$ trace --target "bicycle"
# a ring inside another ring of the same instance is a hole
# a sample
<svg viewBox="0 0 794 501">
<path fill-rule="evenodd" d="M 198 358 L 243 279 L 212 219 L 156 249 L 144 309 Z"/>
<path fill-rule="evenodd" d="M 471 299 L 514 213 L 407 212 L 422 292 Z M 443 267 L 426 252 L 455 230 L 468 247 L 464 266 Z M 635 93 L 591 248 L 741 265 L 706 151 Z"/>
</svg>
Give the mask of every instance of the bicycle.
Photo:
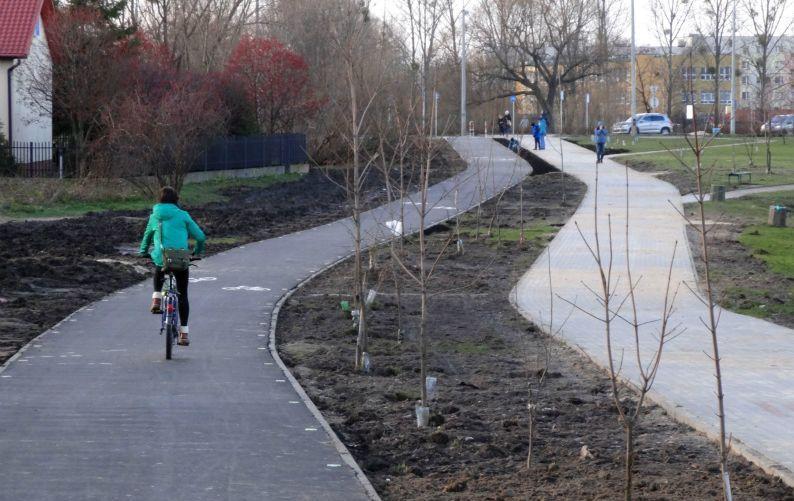
<svg viewBox="0 0 794 501">
<path fill-rule="evenodd" d="M 165 332 L 166 354 L 166 359 L 171 361 L 173 348 L 178 338 L 180 322 L 179 319 L 179 294 L 176 287 L 176 280 L 172 271 L 168 271 L 166 275 L 163 286 L 161 305 L 161 321 L 160 336 Z M 202 258 L 196 256 L 189 258 L 191 262 L 200 260 Z"/>
</svg>

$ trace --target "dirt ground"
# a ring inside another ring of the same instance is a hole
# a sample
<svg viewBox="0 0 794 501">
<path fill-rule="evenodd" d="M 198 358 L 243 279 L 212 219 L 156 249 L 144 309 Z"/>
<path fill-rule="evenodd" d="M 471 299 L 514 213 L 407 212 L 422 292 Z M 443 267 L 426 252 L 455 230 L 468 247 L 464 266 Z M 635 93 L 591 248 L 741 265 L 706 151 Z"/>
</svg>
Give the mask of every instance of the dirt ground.
<svg viewBox="0 0 794 501">
<path fill-rule="evenodd" d="M 528 241 L 519 247 L 515 230 L 519 225 L 519 188 L 510 189 L 500 202 L 490 237 L 485 236 L 497 204 L 488 202 L 481 213 L 481 238 L 473 238 L 477 210 L 463 216 L 464 253 L 459 256 L 451 245 L 440 260 L 432 287 L 428 325 L 430 341 L 429 375 L 438 377 L 438 396 L 432 403 L 431 428 L 417 429 L 413 410 L 420 391 L 417 339 L 418 307 L 417 289 L 404 281 L 401 288 L 402 307 L 398 309 L 389 252 L 376 249 L 371 281 L 378 292 L 370 318 L 372 370 L 367 374 L 353 372 L 355 333 L 350 317 L 340 310 L 340 300 L 349 300 L 353 273 L 348 260 L 309 283 L 289 299 L 280 313 L 277 336 L 280 354 L 385 500 L 478 499 L 622 499 L 622 433 L 610 396 L 608 379 L 589 360 L 540 332 L 516 313 L 507 300 L 508 292 L 543 249 L 555 229 L 567 220 L 584 194 L 584 186 L 572 178 L 567 179 L 569 206 L 560 208 L 561 174 L 549 173 L 528 178 L 522 185 Z M 637 498 L 682 500 L 722 499 L 716 446 L 701 435 L 669 418 L 661 408 L 651 407 L 642 421 L 637 440 L 638 457 L 635 477 Z M 736 499 L 794 499 L 794 491 L 740 458 L 732 458 L 731 470 Z M 536 412 L 536 430 L 531 468 L 527 469 L 527 393 L 532 385 Z M 454 221 L 430 231 L 431 257 L 442 248 L 454 230 Z M 405 248 L 410 268 L 416 249 L 416 238 L 409 239 Z M 398 313 L 403 334 L 398 342 Z M 541 386 L 538 379 L 545 369 L 547 374 Z M 590 454 L 581 457 L 583 445 Z"/>
<path fill-rule="evenodd" d="M 709 255 L 712 272 L 712 284 L 718 304 L 726 309 L 739 312 L 753 308 L 760 302 L 771 306 L 767 311 L 765 319 L 790 328 L 794 328 L 794 312 L 785 308 L 778 308 L 774 306 L 790 304 L 792 300 L 791 292 L 794 288 L 794 279 L 772 272 L 766 263 L 754 256 L 751 250 L 740 243 L 739 238 L 749 224 L 746 220 L 732 216 L 722 215 L 718 225 L 714 225 L 709 231 Z M 699 232 L 689 227 L 687 231 L 698 275 L 702 282 L 705 274 L 700 252 L 701 240 Z M 705 287 L 701 282 L 701 289 Z"/>
<path fill-rule="evenodd" d="M 0 224 L 0 356 L 0 365 L 27 342 L 76 310 L 113 291 L 135 284 L 150 275 L 149 261 L 135 256 L 149 213 L 145 211 L 91 213 L 83 217 L 42 221 L 8 222 Z M 350 215 L 344 191 L 321 170 L 314 169 L 300 180 L 262 188 L 240 187 L 228 189 L 231 201 L 187 208 L 210 239 L 207 248 L 209 255 L 244 243 L 273 237 L 326 223 Z M 464 169 L 465 165 L 451 148 L 444 142 L 432 169 L 431 182 L 443 180 Z M 365 204 L 371 206 L 381 203 L 386 198 L 381 174 L 373 169 L 366 184 Z M 330 175 L 338 182 L 343 179 L 337 169 Z M 415 180 L 408 178 L 408 184 L 415 185 Z"/>
<path fill-rule="evenodd" d="M 657 173 L 656 177 L 673 185 L 677 188 L 682 195 L 690 194 L 697 190 L 697 186 L 693 174 L 680 170 L 668 171 L 650 162 L 644 161 L 631 161 L 627 163 L 630 168 L 640 172 Z"/>
</svg>

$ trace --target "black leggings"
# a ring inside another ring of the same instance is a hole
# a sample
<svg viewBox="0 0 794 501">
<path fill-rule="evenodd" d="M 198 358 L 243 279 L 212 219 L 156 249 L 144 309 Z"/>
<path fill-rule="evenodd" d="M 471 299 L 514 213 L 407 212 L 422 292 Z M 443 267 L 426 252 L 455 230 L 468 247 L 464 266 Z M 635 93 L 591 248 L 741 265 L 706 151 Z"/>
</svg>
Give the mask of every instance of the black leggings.
<svg viewBox="0 0 794 501">
<path fill-rule="evenodd" d="M 173 272 L 175 279 L 179 298 L 178 302 L 179 310 L 180 323 L 183 327 L 188 325 L 189 311 L 189 300 L 188 296 L 189 272 L 188 270 Z M 166 277 L 166 273 L 162 271 L 160 267 L 155 264 L 155 271 L 153 283 L 155 292 L 161 292 L 163 287 L 164 281 Z"/>
</svg>

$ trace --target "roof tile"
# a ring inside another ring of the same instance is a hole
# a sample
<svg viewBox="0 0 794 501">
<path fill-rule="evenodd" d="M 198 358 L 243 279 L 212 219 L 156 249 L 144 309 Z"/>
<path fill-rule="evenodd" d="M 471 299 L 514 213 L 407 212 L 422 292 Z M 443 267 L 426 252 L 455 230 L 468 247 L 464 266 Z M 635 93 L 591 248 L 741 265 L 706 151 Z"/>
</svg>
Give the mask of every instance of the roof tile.
<svg viewBox="0 0 794 501">
<path fill-rule="evenodd" d="M 6 58 L 27 57 L 30 46 L 35 25 L 42 8 L 43 0 L 0 0 L 0 58 Z"/>
</svg>

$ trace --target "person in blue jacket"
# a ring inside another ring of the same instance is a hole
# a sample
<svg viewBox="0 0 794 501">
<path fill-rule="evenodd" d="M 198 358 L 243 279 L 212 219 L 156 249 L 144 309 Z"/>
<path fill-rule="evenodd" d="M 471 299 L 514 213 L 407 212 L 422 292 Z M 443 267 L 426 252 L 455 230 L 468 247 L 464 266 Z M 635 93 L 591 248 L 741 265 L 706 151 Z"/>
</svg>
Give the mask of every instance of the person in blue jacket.
<svg viewBox="0 0 794 501">
<path fill-rule="evenodd" d="M 600 121 L 594 131 L 594 138 L 596 146 L 597 159 L 597 163 L 603 163 L 603 159 L 605 152 L 605 146 L 607 142 L 608 136 L 608 131 Z"/>
<path fill-rule="evenodd" d="M 533 137 L 534 141 L 534 150 L 538 150 L 539 149 L 540 141 L 540 130 L 538 125 L 534 122 L 532 122 L 531 127 L 531 133 Z"/>
<path fill-rule="evenodd" d="M 545 150 L 545 137 L 547 133 L 548 124 L 544 113 L 541 117 L 538 124 L 539 130 L 539 137 L 540 135 L 539 144 L 539 150 Z"/>
</svg>

